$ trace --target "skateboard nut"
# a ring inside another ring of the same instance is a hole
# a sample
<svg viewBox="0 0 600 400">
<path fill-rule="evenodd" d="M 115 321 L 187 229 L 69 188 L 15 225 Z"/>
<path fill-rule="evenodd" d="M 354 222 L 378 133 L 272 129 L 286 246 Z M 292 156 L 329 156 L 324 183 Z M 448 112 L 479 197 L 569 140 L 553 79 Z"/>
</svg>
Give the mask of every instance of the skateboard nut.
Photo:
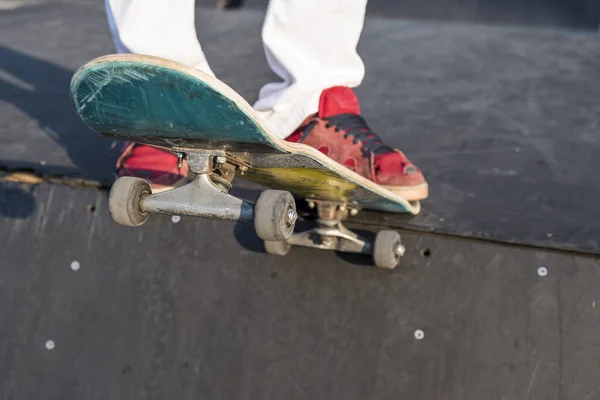
<svg viewBox="0 0 600 400">
<path fill-rule="evenodd" d="M 291 225 L 295 224 L 296 221 L 298 216 L 297 212 L 294 209 L 290 209 L 287 214 L 287 221 L 285 221 Z"/>
<path fill-rule="evenodd" d="M 350 215 L 352 216 L 356 216 L 358 214 L 358 210 L 356 209 L 351 209 L 350 211 Z"/>
<path fill-rule="evenodd" d="M 422 340 L 424 337 L 424 332 L 422 330 L 418 329 L 419 330 L 415 330 L 414 335 L 415 339 L 420 340 Z"/>
<path fill-rule="evenodd" d="M 218 164 L 224 164 L 228 161 L 227 160 L 225 156 L 219 156 L 215 157 L 215 163 Z"/>
<path fill-rule="evenodd" d="M 396 255 L 400 257 L 404 256 L 406 251 L 405 246 L 401 245 L 403 244 L 398 244 L 395 250 Z"/>
<path fill-rule="evenodd" d="M 315 207 L 315 203 L 313 201 L 309 201 L 308 203 L 308 207 L 311 209 L 314 209 Z"/>
<path fill-rule="evenodd" d="M 180 222 L 181 221 L 181 217 L 177 215 L 173 215 L 171 218 L 172 223 L 175 223 L 176 224 Z"/>
<path fill-rule="evenodd" d="M 537 274 L 542 277 L 547 275 L 548 273 L 548 271 L 546 267 L 544 266 L 539 266 L 537 270 Z"/>
<path fill-rule="evenodd" d="M 178 160 L 177 165 L 178 168 L 182 168 L 183 164 L 184 153 L 178 152 L 177 155 Z"/>
<path fill-rule="evenodd" d="M 323 245 L 327 247 L 331 247 L 333 246 L 335 242 L 335 238 L 333 237 L 323 237 L 322 240 Z"/>
</svg>

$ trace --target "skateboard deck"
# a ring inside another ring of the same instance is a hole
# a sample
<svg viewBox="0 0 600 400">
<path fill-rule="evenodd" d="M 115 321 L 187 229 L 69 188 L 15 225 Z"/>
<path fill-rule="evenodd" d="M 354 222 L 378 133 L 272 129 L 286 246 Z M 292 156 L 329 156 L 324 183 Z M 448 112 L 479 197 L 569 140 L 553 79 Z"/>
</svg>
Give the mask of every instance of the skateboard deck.
<svg viewBox="0 0 600 400">
<path fill-rule="evenodd" d="M 350 203 L 362 209 L 388 212 L 417 214 L 420 210 L 420 202 L 410 202 L 378 185 L 330 159 L 314 148 L 301 144 L 288 142 L 271 133 L 244 99 L 223 82 L 198 70 L 170 60 L 149 56 L 119 54 L 100 57 L 81 67 L 74 75 L 71 82 L 71 97 L 77 112 L 88 127 L 104 136 L 156 146 L 183 153 L 198 150 L 221 152 L 243 171 L 242 178 L 276 189 L 284 189 L 304 198 Z"/>
</svg>

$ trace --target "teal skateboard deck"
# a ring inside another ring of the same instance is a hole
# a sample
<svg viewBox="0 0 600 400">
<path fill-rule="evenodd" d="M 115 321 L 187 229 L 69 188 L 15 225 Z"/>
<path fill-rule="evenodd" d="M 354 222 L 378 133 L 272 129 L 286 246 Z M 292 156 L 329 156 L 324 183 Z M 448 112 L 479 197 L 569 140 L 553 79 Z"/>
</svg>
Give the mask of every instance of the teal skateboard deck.
<svg viewBox="0 0 600 400">
<path fill-rule="evenodd" d="M 81 67 L 74 75 L 71 82 L 71 95 L 76 111 L 87 126 L 103 136 L 161 147 L 176 153 L 196 176 L 188 185 L 154 194 L 145 179 L 122 177 L 113 184 L 109 200 L 109 208 L 114 221 L 123 225 L 136 226 L 145 222 L 150 213 L 185 215 L 232 221 L 253 221 L 257 235 L 264 240 L 267 253 L 283 255 L 287 253 L 292 245 L 371 254 L 376 265 L 385 268 L 394 268 L 405 250 L 396 231 L 380 231 L 372 242 L 358 236 L 344 227 L 340 222 L 363 209 L 396 213 L 418 214 L 420 210 L 420 202 L 411 202 L 335 162 L 314 148 L 302 144 L 287 142 L 268 131 L 249 104 L 231 88 L 217 79 L 185 65 L 157 57 L 134 55 L 108 55 L 94 60 Z M 306 200 L 318 212 L 317 227 L 309 231 L 293 234 L 297 213 L 292 193 Z M 235 175 L 271 188 L 261 194 L 255 203 L 248 203 L 229 194 Z"/>
</svg>

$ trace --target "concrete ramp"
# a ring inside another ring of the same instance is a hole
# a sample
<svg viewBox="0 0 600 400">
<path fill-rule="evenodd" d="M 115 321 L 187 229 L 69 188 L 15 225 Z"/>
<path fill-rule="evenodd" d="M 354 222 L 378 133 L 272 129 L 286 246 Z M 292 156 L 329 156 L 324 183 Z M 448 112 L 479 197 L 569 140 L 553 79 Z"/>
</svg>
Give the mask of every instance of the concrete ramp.
<svg viewBox="0 0 600 400">
<path fill-rule="evenodd" d="M 394 272 L 372 268 L 368 258 L 295 247 L 285 259 L 267 255 L 250 225 L 154 215 L 145 226 L 132 229 L 115 225 L 107 214 L 107 194 L 120 144 L 95 135 L 80 122 L 71 105 L 67 86 L 74 70 L 88 60 L 113 51 L 101 2 L 59 2 L 34 4 L 0 12 L 0 400 L 109 399 L 357 399 L 491 399 L 585 400 L 600 399 L 600 268 L 600 199 L 598 119 L 600 112 L 600 42 L 596 34 L 542 29 L 415 22 L 370 13 L 359 48 L 367 66 L 367 77 L 358 91 L 369 125 L 389 143 L 402 149 L 422 168 L 431 184 L 431 195 L 418 218 L 372 213 L 359 213 L 352 227 L 372 234 L 374 226 L 398 228 L 408 252 Z M 231 13 L 197 8 L 198 33 L 216 73 L 252 103 L 260 86 L 272 79 L 260 43 L 261 3 L 248 0 L 248 7 Z M 259 188 L 239 182 L 235 190 L 252 200 Z"/>
<path fill-rule="evenodd" d="M 575 399 L 598 397 L 600 314 L 598 259 L 575 255 L 428 235 L 402 234 L 408 251 L 399 268 L 392 273 L 367 266 L 369 259 L 298 248 L 284 258 L 265 255 L 250 225 L 222 223 L 186 218 L 175 224 L 169 217 L 152 218 L 141 229 L 120 227 L 108 218 L 105 192 L 49 185 L 3 184 L 0 240 L 4 247 L 0 283 L 0 304 L 2 348 L 0 370 L 3 398 L 10 399 L 252 398 L 426 399 L 445 398 Z"/>
</svg>

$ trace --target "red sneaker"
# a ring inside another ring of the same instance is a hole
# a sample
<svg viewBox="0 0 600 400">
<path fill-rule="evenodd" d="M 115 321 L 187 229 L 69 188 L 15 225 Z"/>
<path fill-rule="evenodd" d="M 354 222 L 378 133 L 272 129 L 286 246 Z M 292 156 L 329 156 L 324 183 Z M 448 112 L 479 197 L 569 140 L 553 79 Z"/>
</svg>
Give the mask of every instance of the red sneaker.
<svg viewBox="0 0 600 400">
<path fill-rule="evenodd" d="M 339 163 L 410 201 L 422 200 L 428 196 L 428 185 L 420 169 L 415 165 L 399 150 L 389 147 L 382 143 L 381 139 L 370 130 L 361 114 L 357 97 L 351 88 L 338 86 L 327 89 L 320 96 L 319 112 L 310 116 L 285 140 L 303 143 L 315 148 Z"/>
<path fill-rule="evenodd" d="M 184 160 L 182 167 L 178 168 L 178 157 L 172 153 L 162 149 L 146 145 L 142 145 L 128 142 L 125 146 L 117 162 L 117 174 L 119 177 L 124 176 L 131 176 L 145 179 L 150 185 L 153 193 L 157 193 L 181 186 L 188 182 L 188 169 L 187 162 Z"/>
</svg>

